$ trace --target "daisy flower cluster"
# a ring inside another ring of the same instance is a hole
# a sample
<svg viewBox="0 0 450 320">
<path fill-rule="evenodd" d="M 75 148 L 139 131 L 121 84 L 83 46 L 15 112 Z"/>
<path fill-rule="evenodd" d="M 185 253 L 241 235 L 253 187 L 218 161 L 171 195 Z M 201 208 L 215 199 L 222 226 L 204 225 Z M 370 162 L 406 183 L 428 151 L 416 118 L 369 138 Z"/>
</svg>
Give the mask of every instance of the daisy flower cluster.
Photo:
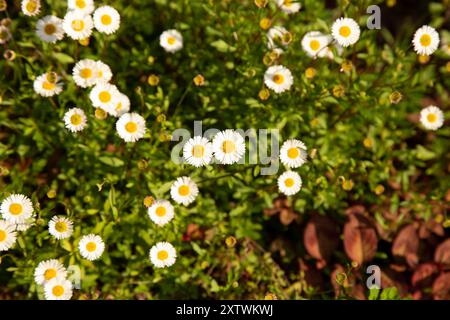
<svg viewBox="0 0 450 320">
<path fill-rule="evenodd" d="M 291 169 L 298 168 L 302 166 L 306 163 L 307 159 L 307 147 L 302 141 L 294 139 L 289 139 L 283 143 L 282 148 L 281 146 L 279 157 L 283 165 L 290 169 L 279 176 L 278 181 L 278 187 L 280 191 L 284 194 L 288 196 L 294 195 L 300 191 L 302 186 L 302 180 L 299 174 Z"/>
<path fill-rule="evenodd" d="M 12 194 L 3 200 L 0 205 L 0 211 L 2 220 L 0 220 L 0 251 L 8 251 L 16 242 L 17 236 L 17 232 L 24 232 L 34 225 L 35 221 L 35 216 L 32 201 L 26 196 L 22 194 Z"/>
<path fill-rule="evenodd" d="M 43 286 L 45 298 L 47 300 L 70 300 L 72 296 L 73 292 L 73 286 L 71 281 L 66 278 L 68 274 L 66 269 L 60 261 L 56 259 L 51 259 L 49 260 L 41 261 L 37 266 L 34 271 L 34 278 L 36 285 Z"/>
</svg>

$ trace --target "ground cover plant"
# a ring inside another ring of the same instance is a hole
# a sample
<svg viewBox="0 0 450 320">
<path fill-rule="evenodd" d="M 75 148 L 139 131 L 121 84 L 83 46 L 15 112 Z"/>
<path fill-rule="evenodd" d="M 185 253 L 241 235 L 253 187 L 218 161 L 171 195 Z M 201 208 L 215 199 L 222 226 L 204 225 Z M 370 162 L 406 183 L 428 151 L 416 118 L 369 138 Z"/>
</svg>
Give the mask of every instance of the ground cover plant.
<svg viewBox="0 0 450 320">
<path fill-rule="evenodd" d="M 450 10 L 450 1 L 394 1 L 178 0 L 93 1 L 89 0 L 0 0 L 0 299 L 450 299 L 449 136 Z"/>
</svg>

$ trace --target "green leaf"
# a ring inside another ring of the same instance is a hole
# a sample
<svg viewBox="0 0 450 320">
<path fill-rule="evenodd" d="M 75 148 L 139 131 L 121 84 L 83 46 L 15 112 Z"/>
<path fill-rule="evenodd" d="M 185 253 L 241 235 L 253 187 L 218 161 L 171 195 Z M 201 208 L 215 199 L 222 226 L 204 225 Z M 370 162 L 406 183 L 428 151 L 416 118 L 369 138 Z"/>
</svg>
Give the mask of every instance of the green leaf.
<svg viewBox="0 0 450 320">
<path fill-rule="evenodd" d="M 112 167 L 120 167 L 124 165 L 124 161 L 118 158 L 114 157 L 101 156 L 103 157 L 99 157 L 99 161 L 103 163 Z"/>
<path fill-rule="evenodd" d="M 53 57 L 61 63 L 63 64 L 67 64 L 74 63 L 74 59 L 70 56 L 64 53 L 56 52 L 54 54 L 53 52 Z"/>
</svg>

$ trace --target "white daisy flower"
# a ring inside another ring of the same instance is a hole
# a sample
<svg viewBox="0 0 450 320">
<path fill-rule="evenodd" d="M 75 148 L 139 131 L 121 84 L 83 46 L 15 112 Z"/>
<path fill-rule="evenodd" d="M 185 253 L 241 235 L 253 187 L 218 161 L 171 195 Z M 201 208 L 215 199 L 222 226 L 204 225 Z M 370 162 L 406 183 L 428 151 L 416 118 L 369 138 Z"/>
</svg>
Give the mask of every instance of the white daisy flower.
<svg viewBox="0 0 450 320">
<path fill-rule="evenodd" d="M 332 41 L 332 37 L 328 35 L 323 34 L 318 31 L 313 31 L 307 33 L 303 38 L 301 43 L 304 50 L 310 57 L 318 57 L 322 58 L 325 57 L 330 57 L 330 53 L 332 59 L 332 54 L 331 50 L 329 50 L 328 46 Z"/>
<path fill-rule="evenodd" d="M 429 26 L 425 25 L 416 31 L 412 42 L 414 46 L 414 49 L 418 55 L 430 55 L 434 53 L 438 49 L 440 41 L 439 35 L 437 31 L 433 28 Z"/>
<path fill-rule="evenodd" d="M 297 168 L 303 165 L 307 160 L 307 148 L 304 143 L 299 140 L 291 139 L 284 142 L 280 150 L 280 159 L 283 164 L 290 168 Z"/>
<path fill-rule="evenodd" d="M 339 18 L 333 23 L 332 28 L 332 37 L 336 40 L 338 44 L 344 47 L 347 47 L 354 44 L 359 40 L 360 34 L 360 28 L 357 22 L 350 18 Z"/>
<path fill-rule="evenodd" d="M 92 33 L 93 25 L 93 21 L 91 16 L 83 13 L 79 11 L 68 11 L 64 18 L 63 23 L 63 28 L 69 37 L 76 40 L 82 40 L 90 37 Z"/>
<path fill-rule="evenodd" d="M 48 222 L 49 233 L 57 239 L 60 240 L 68 238 L 72 235 L 73 231 L 73 222 L 69 219 L 65 217 L 61 217 L 55 216 Z"/>
<path fill-rule="evenodd" d="M 168 52 L 173 53 L 182 49 L 183 45 L 183 40 L 182 36 L 178 31 L 174 29 L 169 29 L 171 30 L 164 31 L 160 36 L 160 45 Z"/>
<path fill-rule="evenodd" d="M 23 13 L 28 16 L 35 16 L 39 14 L 40 12 L 41 4 L 40 0 L 22 0 L 21 4 L 21 8 Z"/>
<path fill-rule="evenodd" d="M 278 186 L 280 191 L 286 195 L 289 196 L 293 195 L 299 192 L 301 188 L 302 184 L 302 180 L 299 174 L 295 172 L 291 171 L 285 171 L 278 179 Z"/>
<path fill-rule="evenodd" d="M 196 184 L 190 177 L 184 176 L 179 178 L 172 184 L 170 192 L 171 198 L 177 203 L 182 205 L 187 206 L 194 201 L 197 196 L 199 192 Z"/>
<path fill-rule="evenodd" d="M 62 84 L 58 81 L 61 79 L 57 74 L 55 80 L 54 77 L 51 73 L 46 73 L 39 76 L 34 80 L 33 85 L 34 91 L 38 94 L 44 97 L 49 97 L 60 94 L 61 93 L 63 89 Z"/>
<path fill-rule="evenodd" d="M 92 261 L 97 260 L 101 256 L 104 251 L 105 247 L 105 245 L 101 237 L 97 235 L 93 234 L 88 234 L 90 235 L 83 236 L 79 242 L 78 248 L 82 257 L 88 260 Z"/>
<path fill-rule="evenodd" d="M 27 231 L 30 228 L 35 225 L 36 216 L 34 212 L 31 217 L 27 219 L 26 218 L 23 222 L 15 224 L 16 228 L 16 231 L 23 232 Z"/>
<path fill-rule="evenodd" d="M 0 44 L 4 44 L 8 42 L 12 38 L 10 30 L 5 26 L 1 25 L 0 25 Z"/>
<path fill-rule="evenodd" d="M 160 268 L 168 267 L 172 266 L 175 262 L 177 257 L 175 248 L 171 244 L 167 242 L 159 242 L 151 248 L 149 255 L 150 260 L 155 267 Z"/>
<path fill-rule="evenodd" d="M 67 278 L 67 272 L 65 267 L 58 260 L 54 259 L 49 260 L 41 261 L 35 269 L 34 276 L 35 281 L 37 285 L 42 285 L 51 280 L 55 278 Z"/>
<path fill-rule="evenodd" d="M 241 134 L 236 131 L 231 129 L 226 130 L 217 133 L 214 138 L 212 144 L 215 158 L 222 164 L 226 164 L 228 165 L 236 163 L 241 160 L 242 157 L 245 156 L 245 149 L 246 151 L 245 141 Z"/>
<path fill-rule="evenodd" d="M 213 153 L 213 149 L 212 145 L 207 138 L 199 136 L 195 136 L 194 138 L 190 138 L 186 143 L 183 148 L 183 157 L 187 163 L 196 167 L 206 166 L 211 162 Z"/>
<path fill-rule="evenodd" d="M 92 0 L 68 0 L 68 6 L 69 10 L 74 10 L 82 12 L 84 14 L 91 14 L 94 10 L 94 1 Z"/>
<path fill-rule="evenodd" d="M 264 77 L 264 81 L 267 87 L 271 89 L 277 93 L 281 93 L 285 91 L 290 89 L 293 83 L 293 78 L 292 74 L 290 70 L 281 65 L 276 65 L 268 68 L 265 73 Z"/>
<path fill-rule="evenodd" d="M 130 112 L 130 102 L 129 97 L 122 93 L 119 93 L 119 94 L 114 105 L 112 109 L 106 110 L 109 114 L 115 117 L 119 117 L 126 113 Z"/>
<path fill-rule="evenodd" d="M 95 85 L 91 91 L 89 95 L 91 101 L 94 107 L 99 107 L 106 111 L 114 108 L 117 101 L 117 98 L 120 93 L 116 86 L 108 83 L 100 83 Z"/>
<path fill-rule="evenodd" d="M 156 224 L 160 226 L 162 226 L 166 224 L 171 221 L 174 217 L 174 209 L 170 202 L 165 200 L 156 200 L 148 209 L 148 214 L 151 220 Z"/>
<path fill-rule="evenodd" d="M 112 72 L 109 66 L 101 61 L 97 61 L 96 83 L 98 84 L 103 83 L 108 83 L 112 78 Z"/>
<path fill-rule="evenodd" d="M 301 8 L 301 4 L 298 2 L 300 1 L 292 0 L 277 0 L 278 7 L 284 12 L 288 14 L 292 14 L 298 12 Z"/>
<path fill-rule="evenodd" d="M 0 209 L 3 219 L 15 224 L 24 222 L 32 216 L 33 212 L 33 207 L 32 203 L 30 199 L 24 195 L 20 194 L 14 194 L 4 199 L 1 204 Z"/>
<path fill-rule="evenodd" d="M 279 26 L 275 26 L 271 28 L 270 28 L 268 32 L 267 33 L 267 37 L 268 41 L 267 45 L 270 50 L 277 49 L 278 45 L 277 44 L 281 43 L 284 34 L 286 34 L 289 32 L 283 27 Z"/>
<path fill-rule="evenodd" d="M 77 62 L 72 71 L 73 79 L 77 86 L 84 88 L 90 87 L 97 84 L 98 80 L 97 76 L 98 70 L 98 65 L 96 61 L 89 59 L 84 59 Z"/>
<path fill-rule="evenodd" d="M 436 130 L 442 127 L 444 123 L 444 115 L 442 111 L 438 107 L 434 106 L 431 105 L 421 110 L 420 115 L 420 120 L 422 124 L 426 129 L 431 130 Z"/>
<path fill-rule="evenodd" d="M 46 283 L 44 286 L 44 291 L 46 300 L 70 300 L 73 294 L 73 290 L 72 283 L 68 280 L 64 278 L 54 278 Z"/>
<path fill-rule="evenodd" d="M 71 108 L 65 114 L 63 119 L 65 123 L 66 128 L 70 131 L 76 133 L 74 132 L 79 132 L 83 130 L 86 126 L 87 122 L 87 118 L 83 110 L 79 108 Z"/>
<path fill-rule="evenodd" d="M 49 15 L 37 21 L 36 28 L 36 32 L 40 39 L 46 42 L 53 43 L 64 38 L 64 31 L 62 27 L 63 20 L 55 16 Z"/>
<path fill-rule="evenodd" d="M 145 120 L 142 116 L 136 113 L 126 113 L 122 114 L 116 123 L 116 129 L 119 135 L 124 141 L 129 142 L 135 142 L 144 137 L 146 131 Z"/>
<path fill-rule="evenodd" d="M 12 247 L 15 244 L 16 240 L 17 236 L 16 238 L 15 226 L 14 224 L 4 220 L 0 220 L 0 251 L 6 251 Z"/>
<path fill-rule="evenodd" d="M 107 34 L 113 34 L 119 29 L 120 25 L 120 16 L 117 10 L 112 7 L 108 6 L 103 6 L 96 9 L 93 16 L 94 24 L 95 28 L 100 32 Z"/>
</svg>

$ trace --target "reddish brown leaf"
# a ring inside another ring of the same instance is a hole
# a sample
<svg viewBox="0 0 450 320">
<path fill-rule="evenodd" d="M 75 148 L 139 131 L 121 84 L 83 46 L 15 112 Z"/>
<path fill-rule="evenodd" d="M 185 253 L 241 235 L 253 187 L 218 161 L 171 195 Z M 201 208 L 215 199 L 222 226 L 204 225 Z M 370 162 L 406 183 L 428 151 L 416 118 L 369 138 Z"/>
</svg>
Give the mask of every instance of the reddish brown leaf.
<svg viewBox="0 0 450 320">
<path fill-rule="evenodd" d="M 448 273 L 443 273 L 437 278 L 435 280 L 433 284 L 432 290 L 433 294 L 433 298 L 437 300 L 450 300 L 450 272 L 446 272 Z"/>
<path fill-rule="evenodd" d="M 434 255 L 434 261 L 441 264 L 448 266 L 450 266 L 450 238 L 440 244 L 436 249 Z"/>
<path fill-rule="evenodd" d="M 419 238 L 417 234 L 416 228 L 411 224 L 402 228 L 396 237 L 393 243 L 392 248 L 392 254 L 395 256 L 404 258 L 409 266 L 413 267 L 417 264 L 419 259 L 417 254 L 419 247 Z"/>
<path fill-rule="evenodd" d="M 413 276 L 412 274 L 411 282 L 414 287 L 425 288 L 431 287 L 432 282 L 436 276 L 438 274 L 439 270 L 436 264 L 432 263 L 425 263 L 419 265 L 414 272 Z"/>
<path fill-rule="evenodd" d="M 319 215 L 314 215 L 309 221 L 306 226 L 304 233 L 304 245 L 309 254 L 316 259 L 320 260 L 329 260 L 330 257 L 339 244 L 339 233 L 334 221 L 327 217 Z"/>
<path fill-rule="evenodd" d="M 349 216 L 349 220 L 344 227 L 344 247 L 347 254 L 351 259 L 360 265 L 372 259 L 376 253 L 378 240 L 376 231 L 369 219 L 360 214 L 353 214 Z"/>
</svg>

